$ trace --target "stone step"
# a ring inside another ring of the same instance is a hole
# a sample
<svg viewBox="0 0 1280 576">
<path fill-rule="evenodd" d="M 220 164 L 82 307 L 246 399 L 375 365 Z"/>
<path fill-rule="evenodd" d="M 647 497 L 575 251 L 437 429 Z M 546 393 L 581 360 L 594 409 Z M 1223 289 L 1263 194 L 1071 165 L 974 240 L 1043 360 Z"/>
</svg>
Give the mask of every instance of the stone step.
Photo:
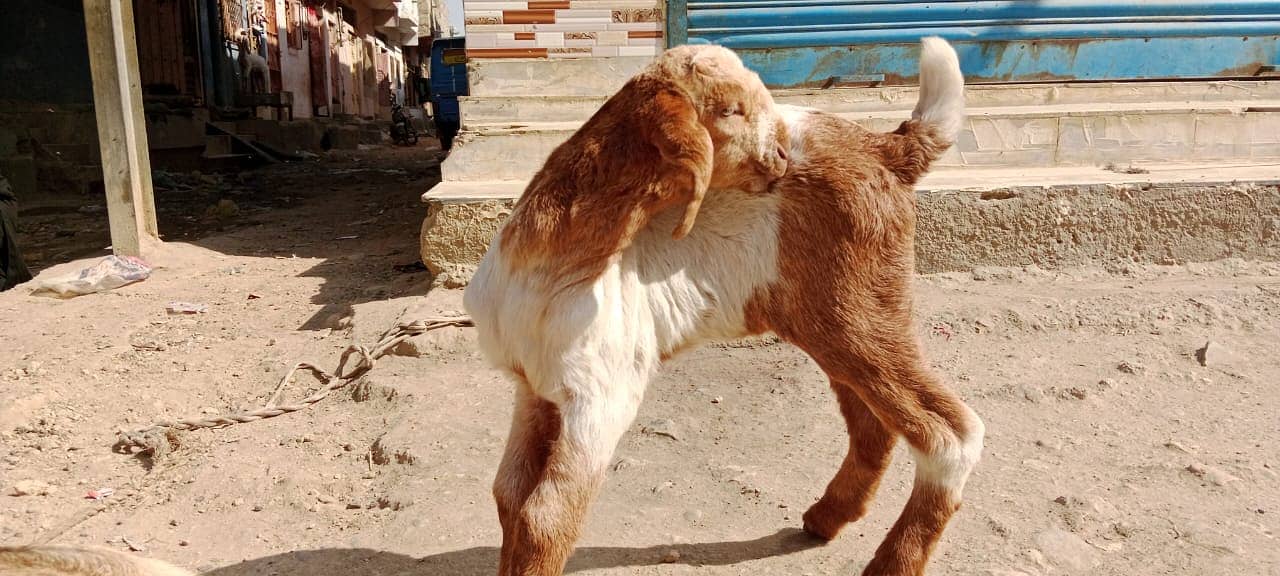
<svg viewBox="0 0 1280 576">
<path fill-rule="evenodd" d="M 1212 81 L 1203 82 L 1057 83 L 1031 84 L 974 85 L 967 87 L 966 97 L 968 108 L 979 108 L 1097 103 L 1208 102 L 1253 100 L 1280 100 L 1280 81 Z M 474 124 L 584 121 L 598 109 L 612 92 L 594 94 L 560 95 L 551 88 L 547 93 L 529 95 L 515 94 L 474 95 L 460 98 L 464 126 Z M 893 110 L 909 110 L 914 107 L 920 90 L 914 86 L 842 88 L 823 90 L 774 90 L 775 99 L 780 103 L 811 107 L 833 112 L 863 112 Z"/>
<path fill-rule="evenodd" d="M 1026 167 L 1081 166 L 1151 162 L 1182 162 L 1215 160 L 1240 162 L 1280 159 L 1280 99 L 1248 100 L 1077 103 L 969 108 L 966 124 L 956 145 L 935 165 L 939 167 Z M 530 178 L 554 148 L 568 138 L 581 125 L 580 121 L 521 123 L 473 123 L 460 134 L 454 148 L 441 167 L 444 181 L 515 180 Z M 874 131 L 890 131 L 910 115 L 909 109 L 835 112 Z"/>
<path fill-rule="evenodd" d="M 231 135 L 221 134 L 205 135 L 205 147 L 203 157 L 210 158 L 228 155 L 233 153 L 233 141 Z"/>
<path fill-rule="evenodd" d="M 929 174 L 918 187 L 917 268 L 922 273 L 968 270 L 976 267 L 1037 265 L 1041 267 L 1112 264 L 1132 261 L 1160 263 L 1215 260 L 1230 257 L 1275 260 L 1280 254 L 1280 162 L 1272 163 L 1169 163 L 1141 165 L 1141 174 L 1093 167 L 979 168 L 939 169 Z M 463 286 L 524 188 L 524 180 L 443 182 L 422 196 L 429 210 L 421 230 L 422 261 L 446 286 Z"/>
</svg>

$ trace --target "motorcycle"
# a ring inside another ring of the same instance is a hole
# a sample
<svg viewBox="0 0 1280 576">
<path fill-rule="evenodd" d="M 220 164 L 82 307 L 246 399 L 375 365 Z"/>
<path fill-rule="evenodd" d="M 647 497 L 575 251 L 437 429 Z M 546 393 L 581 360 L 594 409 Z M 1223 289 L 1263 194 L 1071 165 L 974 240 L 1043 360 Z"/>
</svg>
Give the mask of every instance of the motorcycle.
<svg viewBox="0 0 1280 576">
<path fill-rule="evenodd" d="M 402 105 L 397 102 L 394 93 L 390 97 L 392 110 L 391 115 L 392 123 L 390 132 L 392 140 L 397 144 L 411 146 L 416 145 L 418 141 L 418 134 L 413 125 L 411 116 L 407 112 Z"/>
</svg>

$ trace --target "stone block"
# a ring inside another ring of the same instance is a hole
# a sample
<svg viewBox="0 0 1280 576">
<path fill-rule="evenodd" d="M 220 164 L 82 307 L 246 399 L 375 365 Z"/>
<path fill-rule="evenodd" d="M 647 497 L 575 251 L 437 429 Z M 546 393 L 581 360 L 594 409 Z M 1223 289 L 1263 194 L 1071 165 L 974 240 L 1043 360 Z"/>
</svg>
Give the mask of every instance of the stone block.
<svg viewBox="0 0 1280 576">
<path fill-rule="evenodd" d="M 514 205 L 514 200 L 495 199 L 470 202 L 432 201 L 428 202 L 428 213 L 421 228 L 421 251 L 422 261 L 441 284 L 447 287 L 460 287 L 468 282 L 501 224 L 510 215 Z"/>
</svg>

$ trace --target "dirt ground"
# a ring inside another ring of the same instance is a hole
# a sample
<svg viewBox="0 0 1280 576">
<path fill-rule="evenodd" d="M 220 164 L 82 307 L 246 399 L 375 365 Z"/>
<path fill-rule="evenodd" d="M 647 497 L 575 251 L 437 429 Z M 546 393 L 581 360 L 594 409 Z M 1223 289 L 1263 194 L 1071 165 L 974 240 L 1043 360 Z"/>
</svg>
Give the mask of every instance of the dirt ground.
<svg viewBox="0 0 1280 576">
<path fill-rule="evenodd" d="M 438 175 L 434 151 L 365 153 L 206 180 L 181 174 L 158 199 L 168 239 L 151 279 L 110 292 L 63 301 L 30 296 L 21 287 L 0 296 L 0 545 L 42 541 L 127 547 L 217 576 L 482 575 L 495 573 L 500 535 L 489 488 L 505 439 L 512 387 L 482 361 L 466 328 L 431 333 L 383 359 L 365 381 L 306 410 L 269 420 L 182 434 L 178 448 L 155 460 L 111 451 L 118 431 L 162 419 L 256 408 L 264 403 L 289 363 L 306 359 L 331 368 L 348 343 L 370 343 L 395 322 L 462 308 L 460 291 L 434 290 L 416 263 L 421 194 Z M 917 285 L 918 329 L 932 363 L 987 421 L 985 456 L 968 484 L 965 503 L 939 546 L 929 572 L 936 575 L 1280 575 L 1280 264 L 1227 261 L 1205 264 L 1058 270 L 994 269 L 921 277 Z M 824 547 L 799 533 L 801 513 L 818 497 L 842 458 L 847 439 L 824 377 L 810 360 L 790 346 L 764 340 L 705 348 L 673 361 L 652 385 L 636 425 L 618 448 L 615 465 L 567 571 L 585 575 L 855 574 L 866 563 L 907 497 L 913 467 L 901 446 L 869 515 Z M 66 203 L 24 216 L 36 264 L 103 254 L 105 215 Z M 185 317 L 165 314 L 170 300 L 208 304 L 209 312 Z M 304 376 L 284 390 L 287 401 L 303 397 L 317 384 Z M 100 486 L 116 490 L 102 502 L 84 498 Z M 1213 341 L 1203 365 L 1195 350 Z"/>
</svg>

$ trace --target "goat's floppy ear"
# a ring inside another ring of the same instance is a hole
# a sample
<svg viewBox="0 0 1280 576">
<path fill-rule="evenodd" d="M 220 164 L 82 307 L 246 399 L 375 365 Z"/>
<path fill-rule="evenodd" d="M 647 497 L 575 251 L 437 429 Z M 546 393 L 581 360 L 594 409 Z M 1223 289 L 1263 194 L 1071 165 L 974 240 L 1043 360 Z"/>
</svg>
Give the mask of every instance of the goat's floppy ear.
<svg viewBox="0 0 1280 576">
<path fill-rule="evenodd" d="M 660 151 L 664 164 L 663 170 L 677 170 L 680 176 L 687 175 L 688 181 L 685 188 L 674 190 L 677 199 L 686 200 L 683 218 L 673 233 L 673 238 L 680 239 L 687 235 L 692 228 L 709 185 L 713 170 L 714 146 L 710 134 L 700 121 L 699 112 L 688 97 L 674 90 L 666 89 L 659 92 L 650 103 L 654 118 L 644 119 L 645 136 Z"/>
</svg>

